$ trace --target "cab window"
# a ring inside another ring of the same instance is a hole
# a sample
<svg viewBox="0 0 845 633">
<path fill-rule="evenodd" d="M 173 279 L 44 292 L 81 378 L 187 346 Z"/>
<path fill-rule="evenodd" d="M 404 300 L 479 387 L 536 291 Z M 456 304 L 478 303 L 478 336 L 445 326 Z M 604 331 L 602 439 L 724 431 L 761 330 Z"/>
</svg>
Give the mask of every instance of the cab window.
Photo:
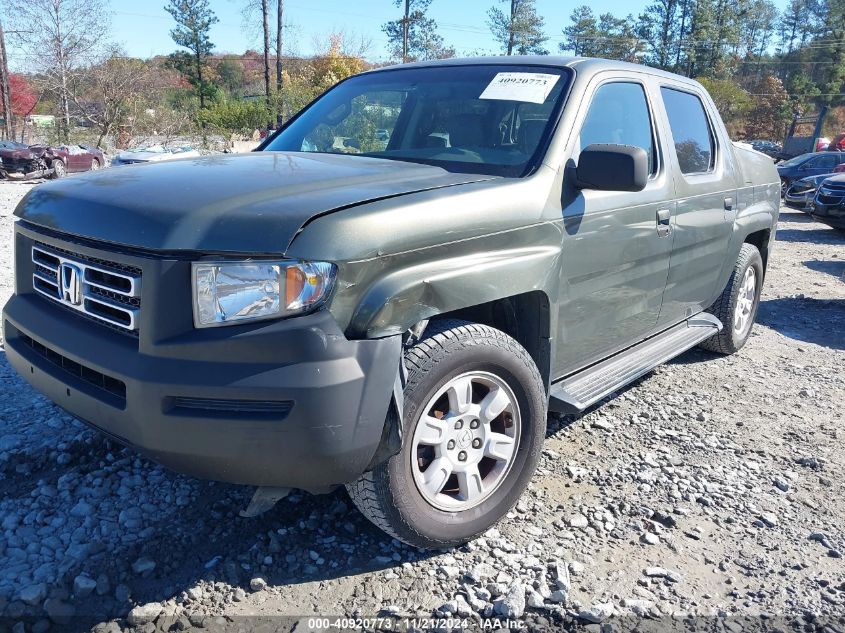
<svg viewBox="0 0 845 633">
<path fill-rule="evenodd" d="M 715 168 L 715 146 L 710 124 L 701 100 L 694 94 L 662 86 L 661 92 L 671 130 L 679 166 L 683 174 L 707 173 Z"/>
<path fill-rule="evenodd" d="M 656 151 L 649 107 L 642 84 L 632 82 L 614 82 L 604 84 L 598 88 L 594 95 L 580 132 L 578 146 L 579 152 L 591 144 L 603 143 L 629 145 L 639 147 L 645 150 L 649 159 L 649 173 L 654 174 L 656 170 Z"/>
</svg>

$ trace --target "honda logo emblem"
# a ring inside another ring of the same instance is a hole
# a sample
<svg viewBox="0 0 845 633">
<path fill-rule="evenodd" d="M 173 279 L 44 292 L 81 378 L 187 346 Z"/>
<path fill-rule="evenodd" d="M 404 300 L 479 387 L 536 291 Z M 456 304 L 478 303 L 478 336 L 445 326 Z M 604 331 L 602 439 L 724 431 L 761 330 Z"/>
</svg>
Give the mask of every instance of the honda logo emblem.
<svg viewBox="0 0 845 633">
<path fill-rule="evenodd" d="M 60 300 L 75 306 L 81 305 L 82 301 L 82 271 L 79 267 L 69 263 L 65 262 L 61 264 L 60 273 Z"/>
</svg>

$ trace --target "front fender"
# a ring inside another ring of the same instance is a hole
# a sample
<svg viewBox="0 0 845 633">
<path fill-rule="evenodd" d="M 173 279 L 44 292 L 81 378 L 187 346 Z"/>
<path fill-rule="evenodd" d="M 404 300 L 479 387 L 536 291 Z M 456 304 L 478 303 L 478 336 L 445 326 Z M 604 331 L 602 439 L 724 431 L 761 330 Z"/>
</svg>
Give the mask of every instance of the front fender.
<svg viewBox="0 0 845 633">
<path fill-rule="evenodd" d="M 549 288 L 556 285 L 559 279 L 560 247 L 548 244 L 536 246 L 516 246 L 512 248 L 502 248 L 465 255 L 432 259 L 392 271 L 371 284 L 362 295 L 346 333 L 352 338 L 377 338 L 392 335 L 406 331 L 419 321 L 444 313 L 531 291 L 539 290 L 549 294 Z"/>
</svg>

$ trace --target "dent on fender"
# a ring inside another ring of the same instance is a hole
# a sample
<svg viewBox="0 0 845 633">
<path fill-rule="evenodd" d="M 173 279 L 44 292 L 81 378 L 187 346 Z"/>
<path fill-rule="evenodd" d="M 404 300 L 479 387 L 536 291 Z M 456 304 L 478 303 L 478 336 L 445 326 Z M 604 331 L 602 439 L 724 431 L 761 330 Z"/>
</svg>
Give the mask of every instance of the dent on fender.
<svg viewBox="0 0 845 633">
<path fill-rule="evenodd" d="M 559 269 L 560 247 L 548 245 L 492 251 L 414 265 L 388 275 L 373 285 L 362 299 L 349 327 L 350 335 L 374 338 L 404 332 L 418 322 L 438 314 L 533 290 L 545 290 Z"/>
</svg>

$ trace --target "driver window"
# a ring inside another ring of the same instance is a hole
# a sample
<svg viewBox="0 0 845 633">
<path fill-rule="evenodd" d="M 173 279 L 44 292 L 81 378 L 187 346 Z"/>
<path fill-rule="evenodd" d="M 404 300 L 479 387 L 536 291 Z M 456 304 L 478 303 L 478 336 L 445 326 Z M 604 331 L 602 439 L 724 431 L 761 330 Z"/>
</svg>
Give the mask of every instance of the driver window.
<svg viewBox="0 0 845 633">
<path fill-rule="evenodd" d="M 641 84 L 630 82 L 615 82 L 601 85 L 594 95 L 580 132 L 578 144 L 578 153 L 591 144 L 604 143 L 629 145 L 643 148 L 647 153 L 649 161 L 649 174 L 656 173 L 655 147 L 649 110 L 644 90 Z"/>
</svg>

